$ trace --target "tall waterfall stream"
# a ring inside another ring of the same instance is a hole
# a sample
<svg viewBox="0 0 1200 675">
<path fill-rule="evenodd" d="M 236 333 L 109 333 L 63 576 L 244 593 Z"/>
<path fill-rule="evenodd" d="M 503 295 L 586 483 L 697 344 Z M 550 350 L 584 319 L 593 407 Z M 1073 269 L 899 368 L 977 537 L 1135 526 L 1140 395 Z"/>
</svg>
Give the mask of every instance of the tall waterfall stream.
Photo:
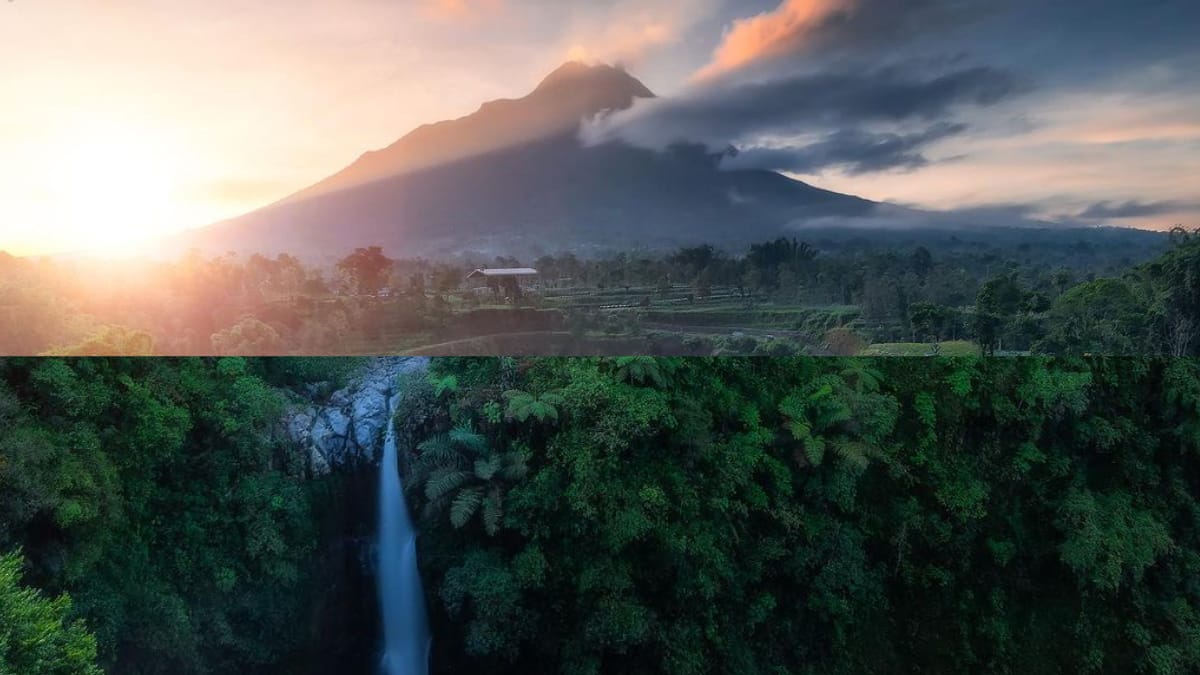
<svg viewBox="0 0 1200 675">
<path fill-rule="evenodd" d="M 423 590 L 416 559 L 416 533 L 403 494 L 399 470 L 396 435 L 392 418 L 397 397 L 389 401 L 389 415 L 380 467 L 379 500 L 378 581 L 384 637 L 384 652 L 380 670 L 385 675 L 427 675 L 431 642 Z"/>
</svg>

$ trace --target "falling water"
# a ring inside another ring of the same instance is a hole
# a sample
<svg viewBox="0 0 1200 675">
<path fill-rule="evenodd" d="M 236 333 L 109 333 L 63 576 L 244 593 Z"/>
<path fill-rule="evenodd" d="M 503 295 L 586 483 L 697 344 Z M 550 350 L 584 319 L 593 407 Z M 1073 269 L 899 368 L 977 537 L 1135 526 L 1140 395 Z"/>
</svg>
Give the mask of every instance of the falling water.
<svg viewBox="0 0 1200 675">
<path fill-rule="evenodd" d="M 381 668 L 383 675 L 427 675 L 431 639 L 428 629 L 424 596 L 416 560 L 416 534 L 402 491 L 398 464 L 395 432 L 390 414 L 380 466 L 378 587 L 381 605 L 385 648 Z M 389 413 L 394 412 L 395 398 L 389 405 Z"/>
</svg>

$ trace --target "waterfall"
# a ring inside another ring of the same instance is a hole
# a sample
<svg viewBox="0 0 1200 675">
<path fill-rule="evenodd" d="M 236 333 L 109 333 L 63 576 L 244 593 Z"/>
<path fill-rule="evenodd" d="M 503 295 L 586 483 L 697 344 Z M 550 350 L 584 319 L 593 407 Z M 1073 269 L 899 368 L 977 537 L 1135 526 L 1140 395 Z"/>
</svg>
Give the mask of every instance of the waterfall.
<svg viewBox="0 0 1200 675">
<path fill-rule="evenodd" d="M 384 653 L 380 671 L 385 675 L 427 675 L 431 640 L 427 620 L 424 595 L 416 561 L 416 533 L 403 495 L 399 471 L 394 424 L 392 420 L 397 396 L 390 400 L 386 435 L 380 467 L 379 502 L 378 585 L 384 636 Z"/>
</svg>

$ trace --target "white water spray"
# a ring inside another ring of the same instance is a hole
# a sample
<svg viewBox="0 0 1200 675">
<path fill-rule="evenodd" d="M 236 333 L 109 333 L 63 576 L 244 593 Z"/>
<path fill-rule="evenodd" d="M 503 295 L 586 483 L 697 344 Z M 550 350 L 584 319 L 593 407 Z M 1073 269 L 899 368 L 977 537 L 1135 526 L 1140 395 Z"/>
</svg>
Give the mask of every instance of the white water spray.
<svg viewBox="0 0 1200 675">
<path fill-rule="evenodd" d="M 392 419 L 397 396 L 390 401 L 386 436 L 380 466 L 379 500 L 378 585 L 383 620 L 384 648 L 381 671 L 385 675 L 427 675 L 431 640 L 428 626 L 424 596 L 416 559 L 416 531 L 411 520 L 401 487 L 394 426 Z"/>
</svg>

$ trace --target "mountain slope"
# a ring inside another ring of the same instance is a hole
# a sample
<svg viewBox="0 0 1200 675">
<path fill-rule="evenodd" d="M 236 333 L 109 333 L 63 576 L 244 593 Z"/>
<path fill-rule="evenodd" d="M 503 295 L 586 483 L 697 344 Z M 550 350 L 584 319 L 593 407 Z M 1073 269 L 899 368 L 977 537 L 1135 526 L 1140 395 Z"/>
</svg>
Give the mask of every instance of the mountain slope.
<svg viewBox="0 0 1200 675">
<path fill-rule="evenodd" d="M 380 245 L 397 256 L 457 253 L 466 250 L 529 256 L 530 252 L 592 247 L 667 246 L 705 241 L 736 244 L 781 233 L 791 224 L 817 219 L 865 216 L 875 211 L 875 203 L 818 189 L 773 172 L 755 170 L 725 171 L 718 168 L 718 158 L 698 148 L 681 146 L 659 153 L 615 143 L 585 148 L 576 137 L 581 119 L 631 105 L 636 98 L 654 96 L 642 83 L 618 68 L 571 63 L 550 74 L 528 97 L 485 104 L 471 116 L 421 127 L 383 150 L 369 153 L 339 173 L 274 205 L 190 234 L 185 245 L 220 251 L 290 252 L 306 256 L 339 255 L 357 246 Z"/>
<path fill-rule="evenodd" d="M 436 165 L 575 130 L 582 118 L 604 111 L 629 108 L 636 98 L 650 98 L 654 96 L 643 84 L 622 70 L 609 66 L 587 66 L 578 62 L 568 62 L 547 76 L 532 93 L 522 99 L 503 99 L 485 103 L 474 113 L 462 118 L 421 126 L 384 149 L 368 152 L 340 172 L 290 197 L 287 201 L 313 196 Z"/>
</svg>

